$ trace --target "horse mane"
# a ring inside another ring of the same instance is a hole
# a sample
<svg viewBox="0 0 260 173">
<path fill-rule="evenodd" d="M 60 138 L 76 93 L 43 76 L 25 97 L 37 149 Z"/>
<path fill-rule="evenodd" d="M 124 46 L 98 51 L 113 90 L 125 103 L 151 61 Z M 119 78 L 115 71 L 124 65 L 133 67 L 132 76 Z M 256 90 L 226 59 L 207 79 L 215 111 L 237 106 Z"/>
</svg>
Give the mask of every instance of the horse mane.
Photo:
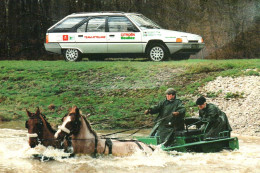
<svg viewBox="0 0 260 173">
<path fill-rule="evenodd" d="M 42 118 L 45 122 L 47 127 L 52 133 L 56 133 L 56 130 L 53 129 L 50 124 L 46 119 L 46 116 L 44 114 L 40 113 L 40 117 L 42 117 Z"/>
<path fill-rule="evenodd" d="M 84 120 L 91 133 L 93 133 L 95 137 L 98 137 L 96 132 L 92 129 L 92 127 L 89 122 L 84 116 L 80 115 Z"/>
</svg>

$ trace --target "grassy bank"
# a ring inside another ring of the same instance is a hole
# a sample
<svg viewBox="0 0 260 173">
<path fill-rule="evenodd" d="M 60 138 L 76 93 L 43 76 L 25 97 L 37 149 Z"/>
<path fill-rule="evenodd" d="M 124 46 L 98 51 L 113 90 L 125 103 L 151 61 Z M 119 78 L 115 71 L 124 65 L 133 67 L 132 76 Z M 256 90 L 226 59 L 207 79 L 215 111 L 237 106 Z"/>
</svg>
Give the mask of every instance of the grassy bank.
<svg viewBox="0 0 260 173">
<path fill-rule="evenodd" d="M 0 99 L 0 119 L 5 121 L 22 119 L 23 120 L 27 119 L 25 109 L 35 111 L 36 107 L 40 107 L 41 111 L 46 115 L 51 122 L 55 124 L 60 122 L 61 117 L 68 112 L 68 108 L 76 104 L 85 115 L 90 114 L 89 119 L 93 122 L 98 122 L 108 118 L 108 124 L 97 125 L 96 128 L 121 128 L 138 127 L 147 124 L 151 124 L 154 116 L 143 114 L 144 110 L 155 104 L 164 97 L 164 91 L 169 87 L 173 87 L 177 89 L 179 98 L 183 100 L 187 109 L 187 116 L 193 115 L 197 110 L 194 103 L 195 98 L 198 93 L 197 88 L 214 79 L 218 76 L 226 76 L 259 75 L 251 70 L 246 72 L 243 70 L 250 69 L 260 69 L 260 60 L 223 60 L 219 61 L 205 60 L 186 60 L 188 61 L 150 62 L 126 61 L 81 62 L 73 63 L 61 61 L 0 61 L 0 78 L 1 82 Z M 53 103 L 53 110 L 47 107 Z"/>
</svg>

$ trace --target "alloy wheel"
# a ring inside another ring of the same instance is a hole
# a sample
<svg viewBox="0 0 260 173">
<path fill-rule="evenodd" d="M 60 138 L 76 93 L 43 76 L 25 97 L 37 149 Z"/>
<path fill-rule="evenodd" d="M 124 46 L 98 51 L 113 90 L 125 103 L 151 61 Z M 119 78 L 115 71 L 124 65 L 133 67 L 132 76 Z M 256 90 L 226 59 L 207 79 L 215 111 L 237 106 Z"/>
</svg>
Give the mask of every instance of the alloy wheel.
<svg viewBox="0 0 260 173">
<path fill-rule="evenodd" d="M 65 57 L 67 61 L 77 61 L 79 58 L 79 51 L 75 49 L 67 49 L 65 53 Z"/>
<path fill-rule="evenodd" d="M 163 60 L 164 56 L 165 56 L 165 52 L 164 52 L 163 48 L 162 48 L 158 46 L 154 47 L 150 50 L 150 58 L 154 61 L 159 61 Z"/>
</svg>

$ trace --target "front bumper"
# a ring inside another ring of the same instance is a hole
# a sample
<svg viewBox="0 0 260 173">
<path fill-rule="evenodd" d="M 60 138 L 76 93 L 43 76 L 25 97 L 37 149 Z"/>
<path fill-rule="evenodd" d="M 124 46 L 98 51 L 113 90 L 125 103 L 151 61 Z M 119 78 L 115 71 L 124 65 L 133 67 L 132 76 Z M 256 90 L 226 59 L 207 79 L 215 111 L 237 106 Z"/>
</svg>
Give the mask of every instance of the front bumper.
<svg viewBox="0 0 260 173">
<path fill-rule="evenodd" d="M 198 52 L 202 49 L 204 48 L 205 44 L 203 43 L 165 43 L 168 48 L 170 52 L 170 54 L 181 53 L 190 54 L 194 54 Z"/>
<path fill-rule="evenodd" d="M 62 53 L 60 44 L 58 43 L 44 43 L 45 49 L 46 51 L 54 53 L 61 54 Z"/>
</svg>

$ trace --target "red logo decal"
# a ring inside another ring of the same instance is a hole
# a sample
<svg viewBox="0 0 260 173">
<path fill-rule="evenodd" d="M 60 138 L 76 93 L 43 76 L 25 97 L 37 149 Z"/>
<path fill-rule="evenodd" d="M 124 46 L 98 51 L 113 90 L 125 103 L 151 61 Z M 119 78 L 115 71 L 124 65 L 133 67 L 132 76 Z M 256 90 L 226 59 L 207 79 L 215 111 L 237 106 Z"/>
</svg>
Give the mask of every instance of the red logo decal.
<svg viewBox="0 0 260 173">
<path fill-rule="evenodd" d="M 83 36 L 87 39 L 90 39 L 95 38 L 99 39 L 106 38 L 106 36 Z"/>
<path fill-rule="evenodd" d="M 122 38 L 123 37 L 126 36 L 127 37 L 131 37 L 135 36 L 135 33 L 121 33 Z"/>
<path fill-rule="evenodd" d="M 63 41 L 68 41 L 68 35 L 63 35 Z"/>
</svg>

